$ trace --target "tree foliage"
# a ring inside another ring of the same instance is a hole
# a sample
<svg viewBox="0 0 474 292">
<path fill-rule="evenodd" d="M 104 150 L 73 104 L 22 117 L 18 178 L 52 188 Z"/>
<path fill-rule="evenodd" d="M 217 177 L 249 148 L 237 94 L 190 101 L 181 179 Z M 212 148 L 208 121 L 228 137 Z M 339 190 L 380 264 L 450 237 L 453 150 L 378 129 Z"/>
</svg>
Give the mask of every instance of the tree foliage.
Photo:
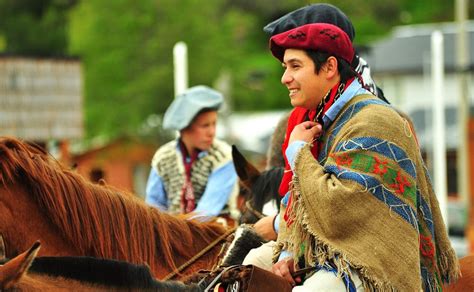
<svg viewBox="0 0 474 292">
<path fill-rule="evenodd" d="M 5 44 L 5 50 L 8 52 L 18 54 L 42 56 L 63 55 L 67 54 L 67 27 L 68 21 L 66 11 L 75 5 L 76 0 L 2 0 L 0 3 L 0 28 Z"/>
<path fill-rule="evenodd" d="M 163 113 L 174 97 L 173 86 L 173 61 L 172 56 L 173 46 L 180 41 L 184 41 L 188 48 L 189 85 L 205 84 L 211 86 L 221 72 L 228 71 L 232 72 L 233 87 L 232 96 L 234 101 L 232 106 L 237 109 L 264 109 L 286 106 L 288 100 L 272 98 L 277 95 L 282 97 L 283 88 L 278 87 L 279 91 L 266 90 L 266 86 L 279 78 L 280 66 L 266 52 L 266 41 L 257 15 L 239 5 L 223 0 L 209 0 L 205 1 L 189 0 L 178 1 L 172 0 L 144 1 L 122 0 L 105 4 L 104 1 L 90 0 L 81 2 L 71 15 L 70 47 L 72 53 L 83 56 L 85 71 L 87 128 L 91 137 L 103 133 L 116 134 L 117 131 L 134 131 L 151 113 Z"/>
<path fill-rule="evenodd" d="M 7 51 L 18 54 L 51 55 L 71 54 L 80 56 L 83 61 L 86 126 L 89 138 L 100 135 L 112 136 L 127 132 L 135 132 L 151 114 L 162 114 L 173 99 L 173 46 L 180 41 L 184 41 L 188 47 L 189 85 L 203 84 L 212 86 L 222 72 L 231 72 L 231 105 L 234 110 L 263 110 L 289 108 L 287 90 L 279 84 L 283 67 L 268 53 L 268 37 L 262 30 L 264 25 L 289 11 L 315 1 L 291 0 L 117 0 L 112 1 L 98 0 L 0 0 L 0 41 Z M 357 31 L 355 43 L 359 45 L 367 44 L 389 32 L 394 25 L 439 21 L 452 21 L 454 16 L 454 1 L 432 0 L 409 1 L 405 0 L 355 0 L 351 1 L 333 0 L 329 2 L 339 7 L 352 19 Z"/>
</svg>

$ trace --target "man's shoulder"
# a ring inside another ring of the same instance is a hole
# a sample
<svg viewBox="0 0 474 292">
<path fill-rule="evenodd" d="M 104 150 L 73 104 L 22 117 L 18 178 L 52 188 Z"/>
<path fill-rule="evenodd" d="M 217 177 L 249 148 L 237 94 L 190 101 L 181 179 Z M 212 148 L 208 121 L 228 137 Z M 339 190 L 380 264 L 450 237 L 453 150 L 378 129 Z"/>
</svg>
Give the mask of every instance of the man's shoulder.
<svg viewBox="0 0 474 292">
<path fill-rule="evenodd" d="M 361 135 L 364 133 L 368 136 L 372 136 L 378 133 L 385 137 L 389 132 L 394 138 L 402 135 L 405 128 L 405 121 L 396 110 L 392 106 L 372 95 L 360 95 L 351 100 L 338 120 L 339 125 L 343 124 L 345 129 L 351 129 L 352 134 L 356 132 Z"/>
<path fill-rule="evenodd" d="M 359 94 L 361 95 L 356 95 L 351 99 L 347 103 L 343 108 L 342 113 L 347 112 L 351 113 L 352 115 L 356 114 L 369 114 L 375 110 L 380 111 L 387 113 L 391 113 L 397 115 L 395 109 L 389 104 L 372 94 Z"/>
</svg>

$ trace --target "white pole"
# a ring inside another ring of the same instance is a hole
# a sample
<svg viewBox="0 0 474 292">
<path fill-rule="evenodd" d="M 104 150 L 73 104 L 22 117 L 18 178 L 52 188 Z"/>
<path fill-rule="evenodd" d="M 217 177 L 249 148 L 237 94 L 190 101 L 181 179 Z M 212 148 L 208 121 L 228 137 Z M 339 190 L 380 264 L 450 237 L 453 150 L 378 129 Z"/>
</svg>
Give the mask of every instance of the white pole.
<svg viewBox="0 0 474 292">
<path fill-rule="evenodd" d="M 434 187 L 439 203 L 443 219 L 447 228 L 448 228 L 447 212 L 447 181 L 446 154 L 445 113 L 444 90 L 444 43 L 443 34 L 439 31 L 434 31 L 431 36 L 431 65 L 432 85 L 434 99 L 433 106 L 433 126 L 432 130 L 433 140 L 433 153 L 434 175 Z"/>
<path fill-rule="evenodd" d="M 455 7 L 456 12 L 455 17 L 458 27 L 458 31 L 456 41 L 456 60 L 460 89 L 460 96 L 458 108 L 459 132 L 460 137 L 457 155 L 458 192 L 461 200 L 469 210 L 470 202 L 470 180 L 469 182 L 470 173 L 468 161 L 469 161 L 468 144 L 468 128 L 469 110 L 470 106 L 468 94 L 468 76 L 466 73 L 469 68 L 469 46 L 467 30 L 466 30 L 468 15 L 468 1 L 464 0 L 456 0 Z"/>
<path fill-rule="evenodd" d="M 455 18 L 457 25 L 456 52 L 456 61 L 460 91 L 460 95 L 458 105 L 458 128 L 460 137 L 457 152 L 458 193 L 461 200 L 466 209 L 466 217 L 465 236 L 468 240 L 469 247 L 469 251 L 472 252 L 474 242 L 472 237 L 474 229 L 472 225 L 473 215 L 471 187 L 470 176 L 470 167 L 469 163 L 470 159 L 469 146 L 469 129 L 468 129 L 470 105 L 469 98 L 469 79 L 468 74 L 470 54 L 469 45 L 469 38 L 466 27 L 467 25 L 469 6 L 468 8 L 469 1 L 465 0 L 455 0 Z"/>
<path fill-rule="evenodd" d="M 175 96 L 185 91 L 188 87 L 188 77 L 187 54 L 187 45 L 183 42 L 179 42 L 175 44 L 173 49 L 174 67 L 174 88 Z"/>
</svg>

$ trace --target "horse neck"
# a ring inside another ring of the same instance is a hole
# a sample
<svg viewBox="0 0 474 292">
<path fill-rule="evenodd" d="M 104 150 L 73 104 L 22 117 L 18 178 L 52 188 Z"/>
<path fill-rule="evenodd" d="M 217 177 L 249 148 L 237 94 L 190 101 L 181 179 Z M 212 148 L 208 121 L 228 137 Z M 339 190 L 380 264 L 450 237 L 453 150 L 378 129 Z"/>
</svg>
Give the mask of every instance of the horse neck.
<svg viewBox="0 0 474 292">
<path fill-rule="evenodd" d="M 44 243 L 40 255 L 80 255 L 122 260 L 137 264 L 147 263 L 156 277 L 163 277 L 203 249 L 206 245 L 223 233 L 205 225 L 199 225 L 174 218 L 146 205 L 137 199 L 108 189 L 87 183 L 79 178 L 70 175 L 67 185 L 58 190 L 49 189 L 45 190 L 29 185 L 22 187 L 18 184 L 4 188 L 5 196 L 1 196 L 3 203 L 0 207 L 6 209 L 1 213 L 2 225 L 0 230 L 11 244 L 7 244 L 13 252 L 27 249 L 29 244 L 39 239 Z M 202 258 L 202 268 L 209 268 L 215 261 L 214 253 L 210 253 Z M 7 222 L 8 230 L 3 230 L 3 222 Z M 176 245 L 176 239 L 188 244 Z"/>
<path fill-rule="evenodd" d="M 210 242 L 223 232 L 218 232 L 204 224 L 200 225 L 184 220 L 180 220 L 169 215 L 161 213 L 156 209 L 147 205 L 132 195 L 108 188 L 83 182 L 77 178 L 74 184 L 80 186 L 69 191 L 58 193 L 52 201 L 42 203 L 49 206 L 55 204 L 59 196 L 64 196 L 63 200 L 71 205 L 50 210 L 50 217 L 55 217 L 55 222 L 62 233 L 67 234 L 68 238 L 78 250 L 79 254 L 112 259 L 122 260 L 137 264 L 147 263 L 156 277 L 160 278 L 165 276 L 200 251 Z M 174 244 L 177 239 L 190 244 L 186 249 L 186 244 L 178 245 Z M 67 214 L 52 214 L 51 211 L 60 212 L 65 208 Z M 209 257 L 205 267 L 210 267 Z"/>
<path fill-rule="evenodd" d="M 212 222 L 204 223 L 183 219 L 179 219 L 163 213 L 165 219 L 168 231 L 164 231 L 164 235 L 161 239 L 162 243 L 166 245 L 166 248 L 171 248 L 176 266 L 180 266 L 189 262 L 194 256 L 200 256 L 179 274 L 178 278 L 195 273 L 200 270 L 209 270 L 218 262 L 222 244 L 216 244 L 206 253 L 199 255 L 203 250 L 209 247 L 220 237 L 227 232 L 220 224 Z M 177 232 L 178 229 L 182 231 Z"/>
<path fill-rule="evenodd" d="M 29 248 L 34 241 L 41 240 L 43 246 L 39 253 L 58 256 L 61 255 L 79 255 L 72 244 L 62 237 L 60 233 L 37 205 L 29 198 L 24 190 L 15 186 L 10 186 L 6 187 L 0 187 L 0 223 L 0 234 L 5 238 L 6 257 L 12 257 Z"/>
</svg>

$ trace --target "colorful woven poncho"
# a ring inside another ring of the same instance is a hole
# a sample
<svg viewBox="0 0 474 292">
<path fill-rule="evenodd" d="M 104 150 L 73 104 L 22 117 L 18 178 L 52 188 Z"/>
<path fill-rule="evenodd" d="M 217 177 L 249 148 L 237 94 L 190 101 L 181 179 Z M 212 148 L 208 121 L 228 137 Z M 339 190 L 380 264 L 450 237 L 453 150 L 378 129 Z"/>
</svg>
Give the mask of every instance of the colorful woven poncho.
<svg viewBox="0 0 474 292">
<path fill-rule="evenodd" d="M 435 195 L 416 140 L 408 124 L 394 109 L 371 95 L 359 95 L 348 102 L 323 137 L 323 146 L 317 161 L 312 155 L 308 144 L 300 150 L 296 158 L 291 190 L 293 197 L 292 208 L 289 214 L 293 223 L 288 227 L 282 216 L 276 254 L 282 249 L 290 251 L 297 260 L 303 256 L 307 265 L 321 264 L 328 261 L 337 267 L 339 272 L 350 272 L 349 266 L 358 272 L 367 289 L 375 289 L 379 291 L 436 291 L 441 288 L 441 282 L 455 280 L 459 275 L 459 268 L 455 254 L 450 244 Z"/>
</svg>

